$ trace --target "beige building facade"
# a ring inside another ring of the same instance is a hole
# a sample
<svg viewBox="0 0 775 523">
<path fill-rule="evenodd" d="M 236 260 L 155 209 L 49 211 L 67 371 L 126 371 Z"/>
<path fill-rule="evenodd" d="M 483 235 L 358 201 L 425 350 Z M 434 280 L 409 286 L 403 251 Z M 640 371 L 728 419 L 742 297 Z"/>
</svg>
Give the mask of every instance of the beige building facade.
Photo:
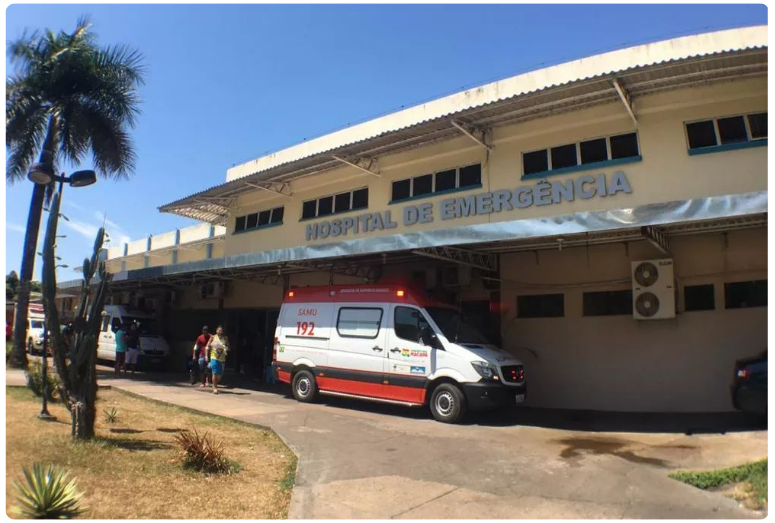
<svg viewBox="0 0 775 523">
<path fill-rule="evenodd" d="M 249 373 L 266 366 L 266 350 L 284 289 L 294 286 L 402 279 L 422 283 L 430 292 L 459 306 L 486 334 L 524 362 L 529 384 L 529 406 L 620 411 L 711 412 L 732 410 L 728 389 L 735 360 L 766 351 L 767 67 L 766 26 L 691 36 L 609 53 L 511 78 L 361 124 L 232 168 L 222 184 L 164 206 L 160 210 L 200 220 L 198 225 L 145 238 L 107 251 L 114 300 L 157 310 L 182 358 L 202 323 L 224 323 L 240 340 L 242 357 L 232 363 L 234 370 Z M 638 262 L 671 260 L 669 305 L 661 294 L 664 319 L 647 319 L 652 304 L 640 304 L 636 270 Z"/>
</svg>

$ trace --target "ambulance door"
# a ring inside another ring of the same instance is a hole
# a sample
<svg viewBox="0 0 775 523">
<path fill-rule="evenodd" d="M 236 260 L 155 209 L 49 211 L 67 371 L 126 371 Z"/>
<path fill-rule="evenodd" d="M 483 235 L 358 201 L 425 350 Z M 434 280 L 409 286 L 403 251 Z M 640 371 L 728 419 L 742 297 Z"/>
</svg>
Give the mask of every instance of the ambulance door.
<svg viewBox="0 0 775 523">
<path fill-rule="evenodd" d="M 385 372 L 386 390 L 391 399 L 419 403 L 424 401 L 426 378 L 431 374 L 433 331 L 422 310 L 414 306 L 391 304 L 390 324 L 388 338 L 388 353 L 385 362 Z"/>
<path fill-rule="evenodd" d="M 332 321 L 334 310 L 334 303 L 313 303 L 292 303 L 284 304 L 278 323 L 280 327 L 278 360 L 293 363 L 306 360 L 316 366 L 324 366 L 328 364 L 328 351 L 332 330 Z"/>
</svg>

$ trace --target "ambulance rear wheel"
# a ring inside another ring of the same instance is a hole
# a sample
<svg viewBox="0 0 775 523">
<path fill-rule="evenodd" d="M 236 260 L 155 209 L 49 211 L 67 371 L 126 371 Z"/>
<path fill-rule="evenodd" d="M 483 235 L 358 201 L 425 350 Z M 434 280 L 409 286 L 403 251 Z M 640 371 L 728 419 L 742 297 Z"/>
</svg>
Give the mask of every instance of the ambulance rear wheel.
<svg viewBox="0 0 775 523">
<path fill-rule="evenodd" d="M 317 396 L 318 390 L 314 376 L 309 370 L 301 370 L 296 373 L 293 378 L 292 387 L 293 394 L 295 399 L 301 402 L 313 402 Z"/>
<path fill-rule="evenodd" d="M 430 401 L 430 409 L 434 419 L 441 422 L 448 423 L 455 423 L 459 421 L 464 417 L 466 409 L 465 397 L 462 391 L 453 384 L 444 383 L 435 388 Z"/>
</svg>

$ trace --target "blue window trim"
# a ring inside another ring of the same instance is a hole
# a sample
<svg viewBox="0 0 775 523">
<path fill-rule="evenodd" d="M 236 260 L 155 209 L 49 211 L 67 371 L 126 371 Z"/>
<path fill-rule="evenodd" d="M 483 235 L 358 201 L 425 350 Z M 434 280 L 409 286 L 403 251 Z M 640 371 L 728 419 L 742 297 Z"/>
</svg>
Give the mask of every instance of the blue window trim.
<svg viewBox="0 0 775 523">
<path fill-rule="evenodd" d="M 596 162 L 561 168 L 527 174 L 522 176 L 523 181 L 551 176 L 596 169 L 638 162 L 642 161 L 642 155 L 620 158 Z"/>
<path fill-rule="evenodd" d="M 416 200 L 431 198 L 437 196 L 473 190 L 482 188 L 482 183 L 477 184 L 434 192 L 410 197 L 392 200 L 388 202 L 388 205 L 403 203 Z"/>
<path fill-rule="evenodd" d="M 367 211 L 369 207 L 363 207 L 365 208 L 352 209 L 344 211 L 334 212 L 323 216 L 319 216 L 304 218 L 302 218 L 298 221 L 302 222 L 314 220 L 319 219 L 324 219 L 328 218 L 332 216 L 339 215 L 361 211 Z"/>
<path fill-rule="evenodd" d="M 247 229 L 244 229 L 240 231 L 235 231 L 231 234 L 235 235 L 252 232 L 256 231 L 275 227 L 283 225 L 283 222 L 274 222 L 276 223 L 271 223 Z"/>
<path fill-rule="evenodd" d="M 689 156 L 720 152 L 764 146 L 767 146 L 767 139 L 756 139 L 750 141 L 726 144 L 714 146 L 693 149 L 689 149 L 688 152 Z"/>
</svg>

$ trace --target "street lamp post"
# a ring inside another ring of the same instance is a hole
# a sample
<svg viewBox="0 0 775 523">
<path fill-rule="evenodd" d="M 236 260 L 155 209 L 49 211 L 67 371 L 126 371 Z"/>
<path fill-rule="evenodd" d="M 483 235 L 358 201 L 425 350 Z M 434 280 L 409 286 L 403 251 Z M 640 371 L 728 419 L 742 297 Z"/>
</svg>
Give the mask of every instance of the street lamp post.
<svg viewBox="0 0 775 523">
<path fill-rule="evenodd" d="M 64 183 L 68 183 L 72 187 L 83 187 L 96 183 L 96 175 L 94 171 L 88 170 L 77 171 L 68 177 L 63 172 L 60 176 L 55 174 L 53 168 L 50 164 L 42 163 L 38 163 L 33 165 L 28 175 L 29 179 L 36 184 L 47 185 L 53 182 L 59 182 L 59 197 L 60 203 L 62 198 Z M 48 325 L 44 324 L 44 337 L 42 361 L 42 409 L 37 418 L 44 420 L 55 420 L 56 418 L 49 413 L 47 407 L 48 386 L 47 371 L 48 333 Z M 67 265 L 57 265 L 55 269 L 59 267 L 67 267 Z"/>
</svg>

